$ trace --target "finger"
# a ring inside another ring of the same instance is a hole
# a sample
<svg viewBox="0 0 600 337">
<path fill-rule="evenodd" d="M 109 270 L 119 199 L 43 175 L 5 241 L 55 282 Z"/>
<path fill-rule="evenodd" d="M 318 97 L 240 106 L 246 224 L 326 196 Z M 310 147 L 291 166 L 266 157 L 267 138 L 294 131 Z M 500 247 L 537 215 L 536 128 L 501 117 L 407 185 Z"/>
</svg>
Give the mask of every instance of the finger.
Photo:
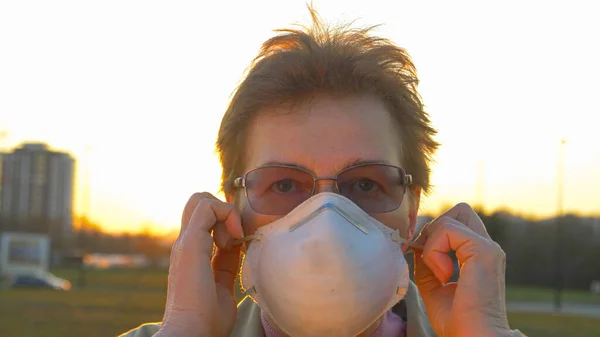
<svg viewBox="0 0 600 337">
<path fill-rule="evenodd" d="M 241 218 L 238 210 L 234 205 L 217 200 L 209 199 L 205 198 L 205 199 L 200 200 L 192 215 L 186 232 L 191 231 L 190 235 L 197 235 L 197 232 L 209 233 L 217 223 L 223 223 L 229 236 L 236 238 L 243 238 L 243 232 L 241 224 Z"/>
<path fill-rule="evenodd" d="M 414 276 L 415 282 L 419 289 L 420 294 L 428 294 L 433 291 L 443 286 L 443 284 L 431 270 L 423 261 L 423 259 L 420 253 L 416 253 L 414 256 Z"/>
<path fill-rule="evenodd" d="M 232 237 L 227 231 L 227 229 L 224 223 L 220 222 L 218 222 L 214 227 L 213 234 L 213 238 L 217 248 L 223 249 L 227 249 L 231 246 L 233 241 Z"/>
<path fill-rule="evenodd" d="M 195 193 L 191 195 L 186 204 L 182 213 L 182 217 L 181 222 L 180 231 L 176 241 L 173 247 L 172 252 L 170 258 L 170 265 L 174 265 L 177 254 L 181 249 L 184 234 L 187 228 L 193 213 L 200 200 L 211 197 L 210 193 L 203 193 Z"/>
<path fill-rule="evenodd" d="M 454 219 L 447 217 L 443 217 L 438 219 L 427 228 L 426 239 L 423 252 L 423 261 L 442 283 L 446 283 L 450 279 L 454 272 L 454 265 L 449 255 L 450 251 L 454 250 L 459 261 L 464 264 L 471 258 L 477 255 L 481 255 L 492 254 L 492 241 L 479 235 Z"/>
<path fill-rule="evenodd" d="M 203 235 L 190 235 L 190 231 L 186 230 L 175 242 L 171 255 L 171 262 L 169 270 L 169 276 L 167 312 L 171 310 L 186 311 L 197 311 L 201 314 L 210 317 L 211 313 L 211 309 L 206 306 L 199 306 L 199 303 L 216 303 L 216 294 L 214 290 L 214 280 L 210 260 L 212 253 L 213 238 L 207 233 Z"/>
<path fill-rule="evenodd" d="M 190 221 L 192 215 L 195 209 L 201 199 L 206 199 L 219 200 L 211 194 L 206 192 L 202 193 L 194 193 L 188 200 L 186 204 L 182 213 L 182 216 L 180 232 L 185 231 Z"/>
<path fill-rule="evenodd" d="M 217 249 L 212 261 L 212 267 L 214 275 L 214 282 L 230 291 L 233 291 L 234 284 L 238 273 L 240 260 L 240 246 L 235 246 L 228 249 L 223 249 L 217 248 Z"/>
<path fill-rule="evenodd" d="M 481 219 L 478 215 L 472 208 L 469 204 L 463 202 L 456 205 L 444 213 L 439 216 L 442 217 L 448 217 L 456 220 L 460 223 L 465 225 L 479 235 L 486 238 L 490 238 L 490 237 Z"/>
<path fill-rule="evenodd" d="M 458 223 L 462 224 L 484 238 L 491 239 L 482 221 L 474 210 L 466 203 L 459 203 L 439 216 L 435 219 L 425 224 L 418 235 L 413 241 L 417 243 L 423 245 L 427 239 L 426 238 L 432 224 L 439 222 L 440 219 L 445 218 L 450 218 L 458 221 Z"/>
</svg>

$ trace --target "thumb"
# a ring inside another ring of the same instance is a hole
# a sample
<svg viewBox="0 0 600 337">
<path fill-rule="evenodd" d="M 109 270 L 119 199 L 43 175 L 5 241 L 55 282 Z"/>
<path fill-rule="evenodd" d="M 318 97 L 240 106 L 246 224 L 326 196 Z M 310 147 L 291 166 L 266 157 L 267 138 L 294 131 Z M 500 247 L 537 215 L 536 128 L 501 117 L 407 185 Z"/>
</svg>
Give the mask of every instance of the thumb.
<svg viewBox="0 0 600 337">
<path fill-rule="evenodd" d="M 424 300 L 428 297 L 429 294 L 442 287 L 443 285 L 435 274 L 424 262 L 421 255 L 421 252 L 415 252 L 414 257 L 415 262 L 414 273 L 415 282 L 418 288 L 420 293 Z"/>
</svg>

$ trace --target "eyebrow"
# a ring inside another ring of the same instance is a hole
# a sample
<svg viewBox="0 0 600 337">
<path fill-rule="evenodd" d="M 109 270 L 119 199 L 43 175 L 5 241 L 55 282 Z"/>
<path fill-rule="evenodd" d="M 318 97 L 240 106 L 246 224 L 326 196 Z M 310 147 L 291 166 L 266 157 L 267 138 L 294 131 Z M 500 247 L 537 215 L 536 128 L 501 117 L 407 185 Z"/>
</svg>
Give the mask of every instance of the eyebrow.
<svg viewBox="0 0 600 337">
<path fill-rule="evenodd" d="M 264 163 L 258 166 L 258 167 L 271 166 L 279 166 L 279 165 L 283 166 L 287 166 L 299 168 L 311 172 L 307 167 L 294 163 L 288 162 L 272 161 L 268 161 Z"/>
<path fill-rule="evenodd" d="M 340 172 L 351 167 L 359 165 L 374 164 L 384 164 L 391 165 L 390 161 L 384 160 L 370 160 L 361 158 L 357 158 L 349 161 L 338 171 Z M 308 171 L 309 173 L 313 171 L 304 166 L 296 163 L 287 162 L 273 161 L 268 161 L 258 166 L 260 167 L 267 166 L 280 165 L 293 167 Z"/>
<path fill-rule="evenodd" d="M 357 165 L 374 164 L 384 164 L 391 165 L 390 161 L 384 160 L 369 160 L 361 158 L 359 158 L 349 161 L 343 166 L 341 170 L 345 170 L 346 169 Z"/>
</svg>

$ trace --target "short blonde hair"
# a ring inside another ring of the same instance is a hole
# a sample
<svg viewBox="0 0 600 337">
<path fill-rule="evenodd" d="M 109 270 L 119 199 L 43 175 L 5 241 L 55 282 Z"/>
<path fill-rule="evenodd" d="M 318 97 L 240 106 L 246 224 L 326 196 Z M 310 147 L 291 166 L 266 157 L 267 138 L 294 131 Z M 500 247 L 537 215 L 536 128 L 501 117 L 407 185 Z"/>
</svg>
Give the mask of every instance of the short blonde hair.
<svg viewBox="0 0 600 337">
<path fill-rule="evenodd" d="M 399 128 L 398 136 L 402 149 L 401 157 L 406 171 L 413 175 L 413 184 L 426 193 L 430 190 L 430 163 L 439 144 L 432 138 L 437 132 L 432 126 L 416 88 L 418 83 L 415 67 L 406 51 L 386 39 L 370 35 L 371 28 L 357 29 L 346 26 L 330 27 L 323 24 L 315 10 L 309 7 L 313 22 L 313 26 L 277 30 L 277 35 L 266 41 L 249 68 L 247 75 L 235 91 L 222 120 L 216 143 L 222 167 L 221 189 L 226 195 L 234 192 L 234 180 L 244 173 L 245 138 L 252 119 L 263 109 L 287 103 L 299 102 L 319 93 L 324 93 L 337 96 L 370 94 L 381 99 L 386 105 Z"/>
</svg>

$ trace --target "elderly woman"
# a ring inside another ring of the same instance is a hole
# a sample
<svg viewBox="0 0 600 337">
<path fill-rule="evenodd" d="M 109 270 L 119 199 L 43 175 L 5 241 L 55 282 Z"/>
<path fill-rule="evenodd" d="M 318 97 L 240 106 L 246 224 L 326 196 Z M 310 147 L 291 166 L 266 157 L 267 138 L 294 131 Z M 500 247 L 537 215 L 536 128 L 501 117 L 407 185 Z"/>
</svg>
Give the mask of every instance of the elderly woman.
<svg viewBox="0 0 600 337">
<path fill-rule="evenodd" d="M 223 118 L 217 143 L 223 170 L 222 185 L 227 203 L 205 192 L 192 195 L 184 209 L 180 234 L 172 250 L 166 307 L 162 324 L 146 324 L 123 335 L 128 337 L 231 336 L 242 337 L 275 336 L 411 336 L 523 336 L 508 327 L 505 304 L 505 254 L 489 237 L 481 220 L 467 204 L 460 203 L 428 224 L 413 242 L 421 196 L 430 191 L 429 164 L 438 144 L 433 140 L 434 132 L 416 89 L 416 71 L 406 51 L 387 40 L 370 35 L 369 29 L 326 28 L 313 12 L 313 27 L 284 31 L 265 42 L 246 77 L 236 91 Z M 241 267 L 241 283 L 248 296 L 236 306 L 233 286 Z M 455 251 L 462 269 L 458 283 L 448 283 L 454 270 L 449 252 Z M 414 254 L 414 281 L 410 281 L 405 255 L 410 249 Z"/>
</svg>

